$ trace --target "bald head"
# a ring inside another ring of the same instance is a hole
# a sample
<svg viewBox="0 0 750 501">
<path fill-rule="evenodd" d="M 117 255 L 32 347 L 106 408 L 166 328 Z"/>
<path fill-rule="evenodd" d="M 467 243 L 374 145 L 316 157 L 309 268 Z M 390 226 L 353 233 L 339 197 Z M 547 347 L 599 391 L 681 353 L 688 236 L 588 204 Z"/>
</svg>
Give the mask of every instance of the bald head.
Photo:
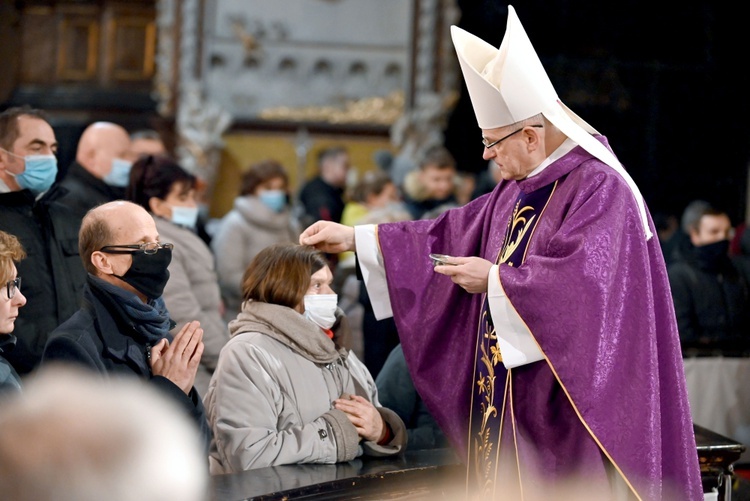
<svg viewBox="0 0 750 501">
<path fill-rule="evenodd" d="M 97 265 L 97 260 L 91 257 L 103 247 L 109 245 L 134 244 L 158 241 L 158 235 L 153 218 L 148 212 L 139 205 L 127 201 L 119 200 L 100 205 L 90 210 L 82 220 L 79 236 L 79 250 L 85 268 L 90 273 L 98 276 L 102 276 L 102 271 Z"/>
<path fill-rule="evenodd" d="M 130 138 L 125 128 L 110 122 L 95 122 L 85 129 L 79 141 L 75 160 L 95 177 L 102 179 L 112 170 L 112 160 L 116 158 L 132 161 L 130 149 Z"/>
</svg>

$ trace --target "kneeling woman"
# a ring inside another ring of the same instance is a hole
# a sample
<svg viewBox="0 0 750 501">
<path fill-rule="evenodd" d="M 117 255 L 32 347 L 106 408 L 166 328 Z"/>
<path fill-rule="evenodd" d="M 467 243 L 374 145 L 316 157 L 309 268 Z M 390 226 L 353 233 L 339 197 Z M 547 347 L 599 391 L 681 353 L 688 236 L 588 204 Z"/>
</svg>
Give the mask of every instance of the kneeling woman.
<svg viewBox="0 0 750 501">
<path fill-rule="evenodd" d="M 336 305 L 336 296 L 331 289 L 332 274 L 322 253 L 309 247 L 290 244 L 267 247 L 254 258 L 243 276 L 243 310 L 230 324 L 231 339 L 222 350 L 204 401 L 213 433 L 210 456 L 211 474 L 235 472 L 274 465 L 305 463 L 333 463 L 351 460 L 360 455 L 385 456 L 398 454 L 405 446 L 407 438 L 404 424 L 394 412 L 380 406 L 374 381 L 364 364 L 351 352 L 342 346 L 348 329 L 346 320 Z"/>
</svg>

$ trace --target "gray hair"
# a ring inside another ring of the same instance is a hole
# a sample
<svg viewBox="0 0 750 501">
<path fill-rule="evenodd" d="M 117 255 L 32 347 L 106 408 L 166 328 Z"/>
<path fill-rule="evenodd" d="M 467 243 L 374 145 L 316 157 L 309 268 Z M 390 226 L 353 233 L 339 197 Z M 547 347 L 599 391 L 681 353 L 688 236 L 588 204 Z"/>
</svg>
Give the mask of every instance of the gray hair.
<svg viewBox="0 0 750 501">
<path fill-rule="evenodd" d="M 685 234 L 689 234 L 692 229 L 698 229 L 701 217 L 707 213 L 712 208 L 711 204 L 703 200 L 694 200 L 687 205 L 683 212 L 681 219 L 681 229 Z"/>
</svg>

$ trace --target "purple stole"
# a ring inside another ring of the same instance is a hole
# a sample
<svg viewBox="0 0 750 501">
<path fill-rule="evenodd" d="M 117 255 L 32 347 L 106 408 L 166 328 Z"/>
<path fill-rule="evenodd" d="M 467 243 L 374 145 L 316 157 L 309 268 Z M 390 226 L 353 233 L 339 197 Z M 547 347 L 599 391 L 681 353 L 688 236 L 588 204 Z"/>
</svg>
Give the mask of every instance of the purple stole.
<svg viewBox="0 0 750 501">
<path fill-rule="evenodd" d="M 500 445 L 512 446 L 514 437 L 508 437 L 502 442 L 503 418 L 512 419 L 512 399 L 510 383 L 510 371 L 502 363 L 502 355 L 497 344 L 497 335 L 492 321 L 487 296 L 485 292 L 479 321 L 475 360 L 474 384 L 472 396 L 469 438 L 469 485 L 473 484 L 485 496 L 494 494 L 495 482 L 499 475 L 500 457 Z M 529 243 L 549 201 L 559 181 L 555 181 L 530 193 L 519 192 L 512 214 L 508 221 L 502 247 L 494 263 L 517 267 L 523 264 Z"/>
</svg>

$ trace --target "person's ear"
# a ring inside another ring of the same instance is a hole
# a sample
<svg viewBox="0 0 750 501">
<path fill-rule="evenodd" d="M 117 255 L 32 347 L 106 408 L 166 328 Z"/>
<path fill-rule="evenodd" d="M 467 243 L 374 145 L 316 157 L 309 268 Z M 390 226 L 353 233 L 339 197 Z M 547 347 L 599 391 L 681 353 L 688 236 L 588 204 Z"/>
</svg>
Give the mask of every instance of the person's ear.
<svg viewBox="0 0 750 501">
<path fill-rule="evenodd" d="M 526 126 L 522 133 L 528 145 L 537 148 L 541 143 L 541 135 L 543 130 L 544 129 L 530 126 Z"/>
<path fill-rule="evenodd" d="M 91 262 L 97 270 L 104 274 L 112 274 L 114 273 L 110 259 L 110 255 L 106 253 L 99 251 L 94 251 L 91 255 Z"/>
</svg>

